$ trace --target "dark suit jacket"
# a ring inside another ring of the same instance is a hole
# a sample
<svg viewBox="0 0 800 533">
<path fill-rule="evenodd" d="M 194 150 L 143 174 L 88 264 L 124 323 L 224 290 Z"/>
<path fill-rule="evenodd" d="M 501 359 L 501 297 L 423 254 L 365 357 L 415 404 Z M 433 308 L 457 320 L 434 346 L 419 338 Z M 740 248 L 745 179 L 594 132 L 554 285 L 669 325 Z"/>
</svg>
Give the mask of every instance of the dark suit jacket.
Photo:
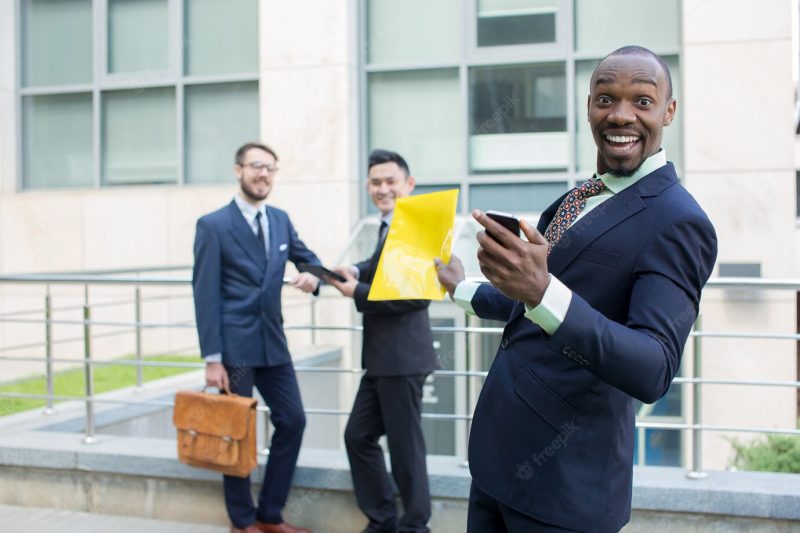
<svg viewBox="0 0 800 533">
<path fill-rule="evenodd" d="M 469 445 L 470 467 L 475 483 L 494 498 L 541 521 L 580 531 L 618 531 L 630 518 L 634 429 L 634 398 L 650 404 L 663 396 L 678 371 L 683 348 L 698 311 L 701 290 L 713 269 L 717 249 L 715 231 L 702 209 L 679 183 L 671 162 L 599 205 L 567 231 L 548 258 L 548 270 L 574 292 L 564 321 L 552 337 L 523 316 L 525 306 L 508 298 L 489 285 L 480 286 L 471 303 L 479 316 L 507 321 L 500 346 L 476 407 Z M 542 234 L 562 199 L 545 210 L 538 226 Z"/>
<path fill-rule="evenodd" d="M 425 375 L 440 367 L 438 357 L 433 347 L 433 340 L 428 314 L 429 300 L 370 301 L 367 299 L 383 246 L 369 259 L 356 265 L 359 270 L 359 281 L 354 294 L 354 300 L 357 310 L 363 314 L 362 367 L 366 369 L 366 375 L 372 377 Z"/>
<path fill-rule="evenodd" d="M 257 367 L 274 366 L 291 362 L 283 329 L 283 319 L 281 311 L 281 292 L 286 261 L 321 264 L 316 255 L 307 248 L 297 235 L 286 212 L 268 205 L 266 211 L 269 224 L 269 260 L 264 257 L 263 246 L 246 221 L 234 201 L 226 206 L 199 219 L 197 223 L 194 251 L 193 285 L 196 317 L 202 356 L 222 352 L 224 365 L 233 366 Z"/>
</svg>

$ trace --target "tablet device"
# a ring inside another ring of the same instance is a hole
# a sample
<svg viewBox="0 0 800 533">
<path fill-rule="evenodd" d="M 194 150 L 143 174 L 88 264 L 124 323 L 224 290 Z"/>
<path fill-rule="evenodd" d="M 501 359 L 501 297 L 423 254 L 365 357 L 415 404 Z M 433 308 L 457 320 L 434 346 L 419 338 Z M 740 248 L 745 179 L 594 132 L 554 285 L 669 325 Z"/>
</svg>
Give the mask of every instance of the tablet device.
<svg viewBox="0 0 800 533">
<path fill-rule="evenodd" d="M 307 263 L 301 263 L 296 266 L 300 272 L 308 272 L 322 279 L 329 276 L 330 278 L 340 282 L 344 282 L 348 280 L 339 274 L 324 267 L 325 266 Z"/>
</svg>

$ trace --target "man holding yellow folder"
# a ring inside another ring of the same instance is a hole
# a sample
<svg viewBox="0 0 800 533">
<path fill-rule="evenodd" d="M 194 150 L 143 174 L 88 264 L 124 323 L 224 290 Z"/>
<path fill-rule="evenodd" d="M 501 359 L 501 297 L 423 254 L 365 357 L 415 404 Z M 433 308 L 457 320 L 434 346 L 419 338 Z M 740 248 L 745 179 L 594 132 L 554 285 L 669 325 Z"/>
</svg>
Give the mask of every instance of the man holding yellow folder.
<svg viewBox="0 0 800 533">
<path fill-rule="evenodd" d="M 367 190 L 373 202 L 381 214 L 381 223 L 376 250 L 370 258 L 355 265 L 336 270 L 348 280 L 344 282 L 328 281 L 344 295 L 354 299 L 357 310 L 363 314 L 362 367 L 367 370 L 361 381 L 344 435 L 358 506 L 370 520 L 365 532 L 428 532 L 427 523 L 430 517 L 430 500 L 426 463 L 426 450 L 421 424 L 421 401 L 423 384 L 428 374 L 439 367 L 438 357 L 434 351 L 428 313 L 429 300 L 406 300 L 372 301 L 368 297 L 398 198 L 409 196 L 414 188 L 415 182 L 404 159 L 397 153 L 375 149 L 369 156 Z M 383 451 L 377 441 L 386 434 L 391 461 L 392 475 L 401 495 L 404 513 L 398 520 L 392 484 L 385 466 Z"/>
</svg>

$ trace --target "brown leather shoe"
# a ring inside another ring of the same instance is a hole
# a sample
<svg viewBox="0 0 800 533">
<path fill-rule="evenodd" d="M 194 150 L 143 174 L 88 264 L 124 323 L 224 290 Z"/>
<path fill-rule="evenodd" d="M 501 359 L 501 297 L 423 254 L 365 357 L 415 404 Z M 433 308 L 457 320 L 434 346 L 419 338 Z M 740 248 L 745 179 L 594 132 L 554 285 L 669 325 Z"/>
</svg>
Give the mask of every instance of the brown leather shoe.
<svg viewBox="0 0 800 533">
<path fill-rule="evenodd" d="M 312 533 L 311 530 L 294 526 L 285 522 L 279 524 L 275 524 L 260 522 L 256 521 L 256 526 L 261 533 Z"/>
<path fill-rule="evenodd" d="M 261 533 L 261 531 L 255 523 L 244 528 L 237 528 L 231 525 L 230 532 L 233 533 Z"/>
</svg>

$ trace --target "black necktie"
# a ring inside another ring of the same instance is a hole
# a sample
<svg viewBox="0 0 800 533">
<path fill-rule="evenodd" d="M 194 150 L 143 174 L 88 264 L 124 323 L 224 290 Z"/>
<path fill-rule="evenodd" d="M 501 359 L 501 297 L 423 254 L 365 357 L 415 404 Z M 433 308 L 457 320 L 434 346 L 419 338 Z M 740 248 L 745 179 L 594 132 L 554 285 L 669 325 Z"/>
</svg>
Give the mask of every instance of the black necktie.
<svg viewBox="0 0 800 533">
<path fill-rule="evenodd" d="M 374 253 L 378 253 L 381 249 L 384 241 L 388 232 L 388 224 L 386 221 L 382 221 L 379 227 L 378 236 L 378 241 Z"/>
<path fill-rule="evenodd" d="M 257 234 L 260 244 L 261 242 L 262 249 L 266 258 L 266 244 L 265 235 L 261 224 L 262 212 L 258 211 L 255 219 L 257 227 Z"/>
</svg>

